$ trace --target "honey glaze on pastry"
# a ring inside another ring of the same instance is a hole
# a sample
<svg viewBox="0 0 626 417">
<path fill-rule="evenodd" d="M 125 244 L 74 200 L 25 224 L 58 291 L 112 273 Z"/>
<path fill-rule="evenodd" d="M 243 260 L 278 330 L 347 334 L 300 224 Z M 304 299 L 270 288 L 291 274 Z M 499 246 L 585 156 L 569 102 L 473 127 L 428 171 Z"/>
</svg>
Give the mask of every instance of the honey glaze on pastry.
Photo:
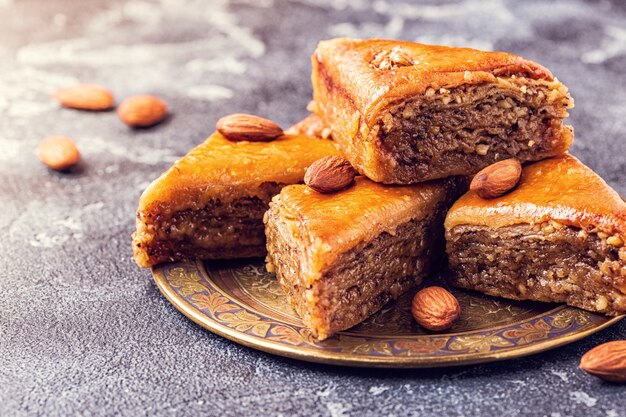
<svg viewBox="0 0 626 417">
<path fill-rule="evenodd" d="M 306 168 L 321 157 L 339 154 L 331 141 L 300 135 L 284 135 L 270 142 L 230 141 L 218 133 L 214 133 L 204 142 L 178 161 L 147 188 L 141 197 L 137 214 L 137 230 L 133 236 L 133 247 L 135 260 L 142 267 L 183 259 L 221 259 L 260 256 L 265 255 L 265 239 L 262 218 L 271 198 L 280 192 L 283 186 L 302 182 Z"/>
<path fill-rule="evenodd" d="M 330 128 L 344 155 L 358 171 L 377 182 L 407 184 L 456 175 L 472 175 L 493 162 L 514 157 L 523 162 L 539 160 L 566 152 L 573 139 L 572 129 L 562 123 L 573 103 L 565 86 L 553 77 L 547 69 L 529 60 L 510 54 L 388 40 L 334 39 L 320 42 L 312 58 L 315 111 Z"/>
<path fill-rule="evenodd" d="M 324 339 L 337 332 L 356 325 L 378 310 L 385 304 L 421 282 L 424 277 L 435 271 L 443 254 L 443 220 L 448 207 L 467 188 L 466 179 L 453 178 L 410 186 L 384 186 L 359 175 L 350 187 L 331 194 L 322 194 L 305 185 L 286 186 L 272 201 L 265 218 L 268 254 L 267 258 L 268 270 L 275 272 L 281 285 L 305 324 L 318 339 Z"/>
<path fill-rule="evenodd" d="M 460 286 L 507 298 L 566 303 L 578 307 L 611 315 L 626 314 L 626 202 L 596 174 L 573 156 L 567 154 L 535 163 L 524 167 L 520 181 L 516 188 L 504 196 L 487 200 L 470 191 L 458 200 L 449 211 L 445 223 L 448 256 L 454 284 Z"/>
</svg>

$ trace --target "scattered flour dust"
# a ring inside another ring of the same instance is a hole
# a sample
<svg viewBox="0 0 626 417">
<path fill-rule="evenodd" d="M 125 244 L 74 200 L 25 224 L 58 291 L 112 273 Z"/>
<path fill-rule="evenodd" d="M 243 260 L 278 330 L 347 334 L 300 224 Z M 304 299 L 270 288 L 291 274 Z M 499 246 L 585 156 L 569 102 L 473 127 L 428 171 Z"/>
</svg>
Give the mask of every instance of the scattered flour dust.
<svg viewBox="0 0 626 417">
<path fill-rule="evenodd" d="M 233 91 L 225 87 L 217 85 L 206 85 L 202 86 L 197 86 L 191 87 L 186 91 L 186 95 L 191 98 L 202 99 L 208 101 L 212 101 L 220 99 L 228 99 L 233 97 L 234 95 Z"/>
<path fill-rule="evenodd" d="M 50 112 L 58 105 L 48 97 L 59 85 L 77 83 L 77 78 L 60 75 L 55 75 L 48 72 L 29 67 L 22 67 L 14 70 L 6 71 L 0 79 L 0 113 L 11 119 L 14 124 L 31 123 L 34 116 Z"/>
<path fill-rule="evenodd" d="M 136 146 L 137 142 L 133 146 L 129 146 L 96 136 L 84 138 L 80 146 L 84 153 L 94 155 L 100 153 L 111 155 L 141 164 L 153 165 L 166 162 L 173 162 L 180 157 L 176 155 L 170 150 L 147 146 Z"/>
<path fill-rule="evenodd" d="M 386 1 L 376 1 L 373 5 L 373 9 L 380 14 L 398 14 L 410 19 L 421 19 L 431 21 L 447 20 L 451 18 L 458 17 L 472 11 L 471 7 L 475 5 L 475 1 L 467 1 L 459 3 L 443 4 L 438 5 L 414 4 L 408 2 L 396 4 L 391 4 Z"/>
<path fill-rule="evenodd" d="M 590 395 L 583 391 L 574 391 L 570 393 L 570 399 L 575 402 L 578 403 L 586 405 L 587 407 L 591 407 L 595 406 L 597 402 L 596 398 L 590 396 Z"/>
<path fill-rule="evenodd" d="M 63 217 L 56 220 L 52 220 L 49 224 L 47 232 L 38 232 L 29 240 L 29 244 L 34 247 L 41 248 L 51 248 L 62 244 L 71 239 L 80 240 L 84 237 L 84 228 L 83 217 L 92 213 L 100 211 L 104 206 L 104 202 L 96 202 L 84 206 L 78 209 L 71 210 L 68 216 Z"/>
<path fill-rule="evenodd" d="M 605 36 L 601 43 L 601 47 L 587 52 L 583 53 L 581 57 L 582 62 L 586 63 L 599 64 L 604 62 L 614 57 L 626 54 L 626 29 L 614 26 L 609 26 L 605 28 Z"/>
<path fill-rule="evenodd" d="M 390 389 L 389 388 L 389 387 L 385 385 L 381 385 L 379 386 L 374 386 L 370 387 L 369 392 L 371 394 L 374 396 L 377 396 Z"/>
<path fill-rule="evenodd" d="M 332 8 L 336 10 L 343 10 L 347 9 L 356 10 L 363 10 L 369 7 L 369 0 L 293 0 L 296 2 L 307 5 L 315 7 L 326 8 Z"/>
<path fill-rule="evenodd" d="M 377 0 L 371 4 L 372 11 L 387 19 L 386 23 L 379 20 L 366 21 L 355 24 L 351 22 L 342 22 L 330 26 L 328 31 L 330 36 L 359 38 L 380 37 L 396 38 L 401 36 L 407 21 L 416 20 L 427 22 L 446 22 L 451 29 L 442 35 L 426 34 L 420 35 L 413 40 L 418 42 L 432 44 L 443 44 L 462 47 L 470 47 L 487 50 L 494 50 L 493 39 L 505 34 L 509 36 L 522 37 L 529 34 L 532 30 L 528 24 L 520 23 L 502 0 L 468 0 L 446 4 L 414 4 L 410 2 L 392 3 L 385 0 Z M 480 38 L 474 37 L 467 37 L 467 30 L 459 30 L 455 32 L 455 22 L 463 23 L 463 27 L 468 22 L 479 21 L 472 18 L 479 15 L 481 19 L 488 18 L 492 24 L 485 28 Z"/>
<path fill-rule="evenodd" d="M 569 378 L 566 372 L 553 370 L 549 370 L 551 371 L 549 372 L 558 377 L 564 382 L 569 382 Z"/>
<path fill-rule="evenodd" d="M 352 405 L 340 403 L 334 402 L 329 402 L 325 404 L 327 408 L 331 417 L 348 417 L 349 414 L 346 414 L 352 409 Z"/>
<path fill-rule="evenodd" d="M 106 10 L 95 15 L 84 24 L 85 33 L 73 38 L 33 43 L 22 47 L 17 54 L 17 63 L 30 68 L 62 64 L 78 66 L 107 68 L 111 78 L 116 79 L 115 71 L 122 71 L 126 80 L 132 80 L 133 89 L 165 91 L 173 95 L 184 95 L 193 99 L 213 101 L 231 98 L 235 95 L 229 88 L 219 85 L 225 73 L 241 75 L 247 71 L 245 60 L 258 58 L 266 53 L 266 45 L 251 29 L 242 24 L 227 0 L 211 0 L 211 7 L 207 7 L 205 0 L 160 0 L 153 2 L 138 0 L 130 0 L 120 4 L 114 3 Z M 168 27 L 173 21 L 186 23 L 190 26 L 197 28 L 200 34 L 180 42 L 165 43 L 153 40 L 161 38 L 163 27 Z M 120 37 L 118 28 L 122 27 L 136 34 L 136 42 L 129 43 L 127 38 Z M 252 7 L 265 7 L 272 4 L 271 0 L 264 0 L 257 5 L 255 0 L 249 2 Z M 198 60 L 197 56 L 219 57 L 219 59 Z M 179 82 L 173 84 L 169 81 L 175 76 Z M 38 113 L 45 109 L 32 109 Z M 13 85 L 23 86 L 22 81 Z M 159 68 L 153 68 L 156 62 Z M 152 67 L 154 71 L 145 71 Z M 181 69 L 186 73 L 181 76 Z"/>
<path fill-rule="evenodd" d="M 10 140 L 6 138 L 1 138 L 4 143 L 3 148 L 1 153 L 0 151 L 0 162 L 10 162 L 16 160 L 20 155 L 21 150 L 22 146 L 21 147 L 23 141 Z"/>
<path fill-rule="evenodd" d="M 29 241 L 29 244 L 34 247 L 45 248 L 51 248 L 60 245 L 64 243 L 69 239 L 69 235 L 58 235 L 50 236 L 49 234 L 41 232 L 43 233 L 37 233 L 34 238 Z"/>
<path fill-rule="evenodd" d="M 223 57 L 225 58 L 213 59 L 194 59 L 186 63 L 185 69 L 191 73 L 196 73 L 203 74 L 206 72 L 217 72 L 221 73 L 244 74 L 247 68 L 244 62 L 234 57 Z"/>
</svg>

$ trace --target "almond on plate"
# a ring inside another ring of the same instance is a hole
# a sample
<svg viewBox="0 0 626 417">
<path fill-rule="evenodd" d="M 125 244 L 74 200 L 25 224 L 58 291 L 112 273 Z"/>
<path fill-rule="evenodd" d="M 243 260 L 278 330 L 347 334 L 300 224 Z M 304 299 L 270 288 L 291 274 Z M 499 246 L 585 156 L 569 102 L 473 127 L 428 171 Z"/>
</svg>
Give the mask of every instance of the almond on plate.
<svg viewBox="0 0 626 417">
<path fill-rule="evenodd" d="M 419 325 L 429 330 L 436 331 L 444 330 L 450 328 L 460 315 L 461 310 L 460 305 L 456 297 L 448 291 L 442 287 L 436 286 L 431 286 L 423 289 L 417 292 L 412 300 L 411 311 L 413 316 Z"/>
</svg>

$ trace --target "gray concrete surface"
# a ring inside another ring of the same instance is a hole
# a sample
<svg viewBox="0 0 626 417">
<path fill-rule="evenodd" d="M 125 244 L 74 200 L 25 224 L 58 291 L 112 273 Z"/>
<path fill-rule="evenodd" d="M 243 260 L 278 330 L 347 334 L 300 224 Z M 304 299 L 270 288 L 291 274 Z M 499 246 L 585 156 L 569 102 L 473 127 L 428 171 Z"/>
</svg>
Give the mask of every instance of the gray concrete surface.
<svg viewBox="0 0 626 417">
<path fill-rule="evenodd" d="M 509 51 L 540 61 L 569 86 L 577 104 L 570 117 L 577 134 L 572 152 L 601 174 L 615 188 L 626 195 L 626 6 L 624 2 L 465 0 L 444 3 L 379 0 L 238 0 L 33 1 L 0 0 L 0 371 L 0 416 L 284 415 L 311 416 L 626 416 L 625 387 L 601 382 L 576 369 L 581 354 L 599 343 L 625 337 L 625 322 L 582 341 L 544 354 L 503 363 L 442 370 L 368 370 L 315 365 L 274 357 L 229 342 L 198 327 L 181 315 L 161 296 L 146 270 L 137 269 L 131 258 L 130 241 L 137 199 L 145 186 L 179 156 L 207 137 L 219 117 L 230 112 L 250 112 L 271 118 L 286 126 L 302 117 L 311 93 L 309 57 L 319 39 L 341 36 L 395 38 Z M 153 93 L 166 98 L 174 114 L 167 122 L 152 129 L 133 131 L 121 124 L 114 113 L 88 113 L 62 109 L 48 98 L 52 90 L 79 81 L 98 82 L 111 88 L 119 100 L 136 93 Z M 47 171 L 33 155 L 39 139 L 54 133 L 73 136 L 85 158 L 79 168 L 69 175 Z"/>
</svg>

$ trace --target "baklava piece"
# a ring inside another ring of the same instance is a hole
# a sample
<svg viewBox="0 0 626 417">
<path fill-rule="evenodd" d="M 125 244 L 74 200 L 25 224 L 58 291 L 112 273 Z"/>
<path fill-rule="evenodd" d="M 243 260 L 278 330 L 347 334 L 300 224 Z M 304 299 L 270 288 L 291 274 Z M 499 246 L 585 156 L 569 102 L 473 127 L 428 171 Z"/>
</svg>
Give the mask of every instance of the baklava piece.
<svg viewBox="0 0 626 417">
<path fill-rule="evenodd" d="M 284 135 L 271 142 L 231 142 L 218 133 L 214 133 L 204 142 L 178 161 L 147 188 L 141 197 L 137 214 L 137 230 L 133 235 L 134 258 L 139 266 L 149 267 L 159 263 L 187 259 L 220 259 L 265 256 L 265 237 L 262 219 L 271 198 L 280 192 L 283 186 L 302 182 L 306 168 L 315 161 L 325 156 L 339 154 L 331 141 L 300 135 Z"/>
<path fill-rule="evenodd" d="M 502 197 L 486 200 L 470 191 L 458 200 L 451 209 L 446 220 L 447 251 L 453 284 L 497 296 L 514 299 L 565 303 L 588 310 L 613 315 L 626 313 L 626 203 L 599 176 L 575 158 L 567 154 L 524 167 L 521 179 L 516 189 Z"/>
<path fill-rule="evenodd" d="M 402 41 L 335 39 L 320 43 L 312 58 L 313 72 L 314 110 L 330 128 L 344 155 L 360 173 L 377 182 L 407 184 L 456 175 L 471 175 L 494 162 L 513 157 L 521 161 L 534 161 L 564 153 L 573 141 L 572 129 L 562 123 L 573 103 L 566 87 L 552 76 L 549 70 L 529 60 L 503 52 L 487 52 L 464 48 L 425 45 Z"/>
<path fill-rule="evenodd" d="M 466 180 L 454 178 L 411 186 L 384 186 L 359 175 L 351 187 L 333 194 L 321 194 L 305 185 L 286 186 L 272 201 L 265 218 L 268 254 L 267 259 L 268 270 L 275 272 L 281 285 L 306 326 L 320 339 L 324 339 L 339 331 L 352 327 L 380 309 L 383 305 L 419 283 L 438 266 L 443 252 L 444 235 L 443 222 L 447 210 L 455 199 L 466 189 Z"/>
</svg>

